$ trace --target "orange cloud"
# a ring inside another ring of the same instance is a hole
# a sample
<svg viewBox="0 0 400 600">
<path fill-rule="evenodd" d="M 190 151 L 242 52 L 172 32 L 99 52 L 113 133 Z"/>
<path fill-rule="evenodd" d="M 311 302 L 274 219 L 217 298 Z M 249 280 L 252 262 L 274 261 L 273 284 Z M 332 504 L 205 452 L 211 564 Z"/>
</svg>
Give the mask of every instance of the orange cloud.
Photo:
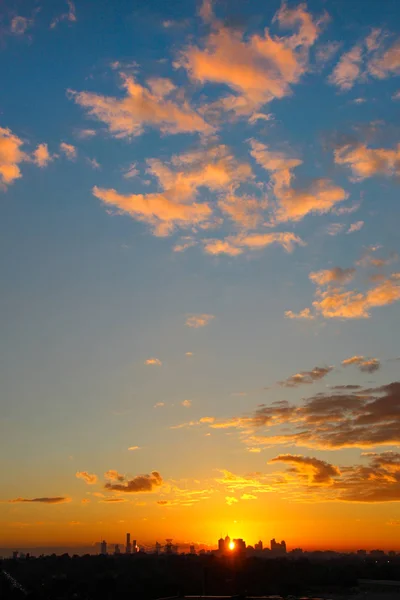
<svg viewBox="0 0 400 600">
<path fill-rule="evenodd" d="M 46 167 L 54 158 L 48 151 L 48 145 L 45 143 L 43 143 L 38 145 L 36 149 L 33 153 L 33 159 L 35 163 L 38 166 L 42 168 Z"/>
<path fill-rule="evenodd" d="M 68 160 L 75 160 L 77 156 L 77 151 L 76 147 L 71 144 L 70 144 L 63 142 L 61 143 L 60 144 L 60 149 L 65 155 Z"/>
<path fill-rule="evenodd" d="M 215 317 L 214 315 L 208 314 L 192 314 L 187 317 L 185 324 L 190 327 L 195 328 L 203 327 L 209 324 Z"/>
<path fill-rule="evenodd" d="M 10 29 L 12 34 L 17 35 L 23 35 L 26 31 L 27 29 L 33 25 L 33 20 L 25 17 L 20 16 L 16 16 L 12 18 L 11 23 Z"/>
<path fill-rule="evenodd" d="M 277 201 L 277 205 L 274 212 L 274 219 L 279 222 L 300 220 L 310 213 L 324 214 L 331 211 L 337 204 L 348 198 L 347 192 L 327 179 L 317 179 L 303 189 L 292 187 L 293 169 L 302 164 L 302 160 L 287 157 L 284 153 L 270 151 L 267 146 L 251 139 L 251 154 L 262 167 L 270 172 L 271 184 Z"/>
<path fill-rule="evenodd" d="M 261 249 L 273 244 L 279 244 L 288 252 L 292 252 L 295 244 L 304 246 L 306 244 L 297 236 L 290 232 L 273 232 L 269 233 L 255 233 L 244 235 L 232 236 L 222 240 L 217 239 L 203 240 L 205 253 L 216 255 L 221 254 L 227 254 L 231 256 L 237 256 L 247 249 L 253 251 Z"/>
<path fill-rule="evenodd" d="M 281 385 L 285 387 L 296 387 L 302 384 L 310 384 L 323 378 L 327 376 L 333 369 L 333 367 L 315 367 L 310 371 L 303 371 L 295 374 L 291 376 L 287 379 L 283 381 L 277 382 Z"/>
<path fill-rule="evenodd" d="M 19 166 L 20 163 L 28 159 L 27 155 L 20 149 L 24 142 L 19 137 L 12 133 L 10 129 L 0 127 L 0 182 L 5 185 L 13 183 L 14 181 L 22 176 Z"/>
<path fill-rule="evenodd" d="M 117 137 L 139 136 L 149 126 L 158 128 L 162 133 L 172 134 L 185 133 L 198 133 L 207 134 L 212 132 L 212 128 L 176 91 L 175 87 L 169 79 L 163 79 L 149 80 L 146 87 L 139 84 L 132 76 L 128 76 L 121 73 L 122 85 L 126 95 L 123 99 L 87 92 L 68 92 L 74 101 L 87 110 L 89 115 L 106 124 L 110 133 Z"/>
<path fill-rule="evenodd" d="M 73 1 L 71 0 L 66 0 L 66 2 L 68 6 L 68 11 L 60 15 L 53 20 L 50 25 L 50 28 L 53 29 L 61 22 L 66 21 L 70 22 L 75 22 L 77 21 L 76 12 L 75 6 Z"/>
<path fill-rule="evenodd" d="M 121 483 L 111 483 L 109 482 L 105 484 L 105 489 L 112 491 L 116 491 L 129 493 L 150 492 L 155 488 L 160 486 L 163 482 L 161 475 L 156 470 L 150 473 L 152 474 L 138 475 L 131 479 L 127 479 L 123 476 L 120 476 L 116 481 Z"/>
<path fill-rule="evenodd" d="M 394 149 L 376 148 L 369 148 L 365 145 L 361 144 L 357 146 L 345 145 L 335 150 L 334 155 L 336 164 L 344 165 L 350 168 L 353 174 L 355 180 L 359 181 L 377 175 L 388 176 L 400 176 L 400 143 Z"/>
<path fill-rule="evenodd" d="M 58 504 L 68 502 L 71 500 L 67 497 L 47 497 L 29 498 L 25 498 L 19 497 L 9 501 L 9 502 L 14 503 L 35 503 L 54 504 Z"/>
<path fill-rule="evenodd" d="M 305 308 L 298 313 L 294 313 L 293 311 L 289 310 L 285 311 L 285 317 L 291 319 L 296 319 L 313 320 L 315 317 L 311 312 L 309 308 Z"/>
<path fill-rule="evenodd" d="M 145 365 L 161 366 L 162 364 L 162 363 L 159 359 L 155 358 L 150 358 L 145 361 Z"/>
<path fill-rule="evenodd" d="M 181 403 L 181 405 L 187 408 L 191 407 L 192 403 L 191 400 L 183 400 Z"/>
<path fill-rule="evenodd" d="M 343 366 L 355 365 L 359 367 L 360 371 L 365 372 L 372 373 L 380 369 L 380 363 L 379 359 L 375 358 L 366 358 L 363 356 L 354 356 L 349 358 L 342 361 Z"/>
<path fill-rule="evenodd" d="M 238 162 L 230 153 L 226 146 L 221 145 L 210 149 L 192 152 L 173 157 L 168 165 L 156 159 L 148 160 L 148 172 L 158 179 L 162 191 L 145 194 L 122 195 L 112 189 L 93 188 L 94 195 L 107 205 L 115 206 L 119 212 L 128 214 L 137 220 L 147 222 L 151 227 L 155 235 L 163 236 L 171 234 L 176 227 L 192 228 L 194 226 L 205 228 L 213 225 L 213 210 L 208 202 L 197 202 L 200 187 L 205 187 L 214 192 L 225 192 L 230 189 L 234 189 L 238 184 L 252 178 L 252 171 L 248 164 Z"/>
<path fill-rule="evenodd" d="M 334 282 L 342 284 L 347 283 L 352 280 L 355 274 L 356 270 L 353 268 L 342 269 L 341 267 L 336 267 L 329 270 L 323 270 L 316 272 L 311 272 L 309 275 L 309 279 L 318 285 L 322 286 Z"/>
<path fill-rule="evenodd" d="M 355 45 L 351 50 L 343 54 L 329 78 L 329 82 L 346 91 L 352 88 L 355 82 L 359 79 L 361 72 L 362 60 L 363 58 L 361 45 Z"/>
<path fill-rule="evenodd" d="M 76 474 L 76 477 L 81 479 L 87 483 L 88 485 L 92 485 L 96 483 L 97 481 L 97 477 L 95 474 L 91 474 L 85 471 L 79 472 L 79 470 Z"/>
<path fill-rule="evenodd" d="M 379 79 L 384 79 L 390 76 L 400 74 L 400 40 L 396 40 L 391 47 L 390 47 L 385 51 L 376 53 L 369 62 L 368 66 L 368 70 L 371 75 Z"/>
<path fill-rule="evenodd" d="M 338 468 L 322 460 L 316 458 L 299 455 L 285 454 L 281 454 L 269 461 L 270 463 L 279 462 L 285 462 L 293 465 L 293 471 L 298 474 L 305 477 L 308 481 L 310 483 L 318 485 L 329 485 L 333 483 L 335 477 L 340 477 L 340 472 Z"/>
<path fill-rule="evenodd" d="M 212 20 L 213 29 L 206 40 L 204 49 L 191 45 L 182 53 L 175 65 L 186 68 L 191 78 L 202 83 L 210 82 L 227 85 L 234 93 L 215 103 L 220 109 L 232 111 L 237 115 L 249 115 L 266 103 L 276 98 L 281 98 L 291 93 L 291 85 L 296 84 L 308 68 L 309 50 L 319 35 L 321 22 L 315 21 L 302 4 L 291 10 L 284 4 L 273 18 L 282 28 L 296 30 L 292 35 L 282 37 L 276 36 L 272 37 L 266 28 L 262 36 L 257 34 L 244 38 L 242 33 L 224 26 L 212 17 L 211 4 L 205 3 L 202 10 L 208 21 Z"/>
</svg>

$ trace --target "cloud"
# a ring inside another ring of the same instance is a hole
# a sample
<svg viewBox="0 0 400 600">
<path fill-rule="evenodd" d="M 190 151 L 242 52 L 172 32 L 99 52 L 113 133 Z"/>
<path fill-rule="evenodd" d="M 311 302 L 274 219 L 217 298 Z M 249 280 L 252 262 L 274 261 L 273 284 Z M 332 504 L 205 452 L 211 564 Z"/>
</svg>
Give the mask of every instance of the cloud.
<svg viewBox="0 0 400 600">
<path fill-rule="evenodd" d="M 162 363 L 159 359 L 155 358 L 150 358 L 145 360 L 145 365 L 160 366 L 162 365 Z"/>
<path fill-rule="evenodd" d="M 13 183 L 14 181 L 22 176 L 19 166 L 21 162 L 28 160 L 27 156 L 21 149 L 23 142 L 19 137 L 12 133 L 10 129 L 0 127 L 0 184 L 8 185 Z"/>
<path fill-rule="evenodd" d="M 328 225 L 326 229 L 326 233 L 331 236 L 335 236 L 343 232 L 345 228 L 345 224 L 339 223 L 333 223 L 329 225 Z"/>
<path fill-rule="evenodd" d="M 88 485 L 92 485 L 96 483 L 97 481 L 97 477 L 95 474 L 91 474 L 85 471 L 80 471 L 82 472 L 77 471 L 79 472 L 76 472 L 76 477 L 85 481 Z"/>
<path fill-rule="evenodd" d="M 120 194 L 112 189 L 93 188 L 93 194 L 107 206 L 114 206 L 120 214 L 126 213 L 136 220 L 148 223 L 155 235 L 162 236 L 170 235 L 177 228 L 206 228 L 218 224 L 213 215 L 213 209 L 209 202 L 198 202 L 199 188 L 205 188 L 214 193 L 225 193 L 253 177 L 249 164 L 237 161 L 226 146 L 220 145 L 211 148 L 190 152 L 172 157 L 170 163 L 166 164 L 157 159 L 147 160 L 148 172 L 158 180 L 161 191 L 144 194 Z"/>
<path fill-rule="evenodd" d="M 19 497 L 9 501 L 12 503 L 35 503 L 54 504 L 58 504 L 68 502 L 71 500 L 67 497 L 47 497 L 29 498 L 25 498 Z"/>
<path fill-rule="evenodd" d="M 191 400 L 183 400 L 181 403 L 182 406 L 187 407 L 185 408 L 191 407 L 192 403 Z"/>
<path fill-rule="evenodd" d="M 187 357 L 191 357 L 195 354 L 192 352 L 186 352 L 185 355 Z"/>
<path fill-rule="evenodd" d="M 260 200 L 260 199 L 250 196 L 238 196 L 234 194 L 228 194 L 217 202 L 221 211 L 240 229 L 255 229 L 262 221 L 262 211 L 266 209 L 268 205 L 268 202 L 266 198 Z"/>
<path fill-rule="evenodd" d="M 309 308 L 305 308 L 298 313 L 294 313 L 293 311 L 289 310 L 285 311 L 285 317 L 291 319 L 298 319 L 311 320 L 315 319 L 315 317 L 311 312 Z"/>
<path fill-rule="evenodd" d="M 154 408 L 160 408 L 165 406 L 165 403 L 163 402 L 157 402 L 154 406 Z"/>
<path fill-rule="evenodd" d="M 291 376 L 287 379 L 283 381 L 278 382 L 280 386 L 287 387 L 297 387 L 303 384 L 311 384 L 327 376 L 333 369 L 333 367 L 315 367 L 309 371 L 302 371 Z"/>
<path fill-rule="evenodd" d="M 328 288 L 328 290 L 317 290 L 316 294 L 317 298 L 313 303 L 315 310 L 327 318 L 341 318 L 345 319 L 360 318 L 370 318 L 370 309 L 389 305 L 400 300 L 400 284 L 395 280 L 388 278 L 363 293 L 356 291 L 348 291 L 341 288 Z"/>
<path fill-rule="evenodd" d="M 55 158 L 48 152 L 48 145 L 45 143 L 40 143 L 37 147 L 33 154 L 33 160 L 38 167 L 43 168 L 47 166 L 49 162 L 50 162 Z"/>
<path fill-rule="evenodd" d="M 358 221 L 354 223 L 350 225 L 350 226 L 346 232 L 348 234 L 359 231 L 364 225 L 364 221 Z"/>
<path fill-rule="evenodd" d="M 77 151 L 76 147 L 71 144 L 70 144 L 63 142 L 61 143 L 60 144 L 60 149 L 65 155 L 68 160 L 75 160 L 77 156 Z"/>
<path fill-rule="evenodd" d="M 140 172 L 137 168 L 137 163 L 133 161 L 124 171 L 124 178 L 128 179 L 136 177 L 140 174 Z"/>
<path fill-rule="evenodd" d="M 185 324 L 190 327 L 194 328 L 198 328 L 203 327 L 209 324 L 215 317 L 215 315 L 207 314 L 191 314 L 187 316 Z"/>
<path fill-rule="evenodd" d="M 138 446 L 132 446 L 128 448 L 128 450 L 133 451 L 140 449 L 140 447 Z"/>
<path fill-rule="evenodd" d="M 374 77 L 380 79 L 384 79 L 390 76 L 400 74 L 400 40 L 396 40 L 389 48 L 384 51 L 377 52 L 371 59 L 368 64 L 368 72 Z"/>
<path fill-rule="evenodd" d="M 329 270 L 323 270 L 315 272 L 311 272 L 309 275 L 309 279 L 314 283 L 318 285 L 323 286 L 332 283 L 337 283 L 344 284 L 350 282 L 354 277 L 356 270 L 353 268 L 342 269 L 341 267 L 336 267 Z"/>
<path fill-rule="evenodd" d="M 370 148 L 364 144 L 354 145 L 348 144 L 336 149 L 334 153 L 334 159 L 336 164 L 343 165 L 350 168 L 353 174 L 354 180 L 359 181 L 377 175 L 391 177 L 398 177 L 400 174 L 400 143 L 392 149 L 380 148 Z"/>
<path fill-rule="evenodd" d="M 282 246 L 289 253 L 293 251 L 295 245 L 305 246 L 305 244 L 300 237 L 290 232 L 273 232 L 269 233 L 254 233 L 236 236 L 231 236 L 223 240 L 217 239 L 213 239 L 203 240 L 204 250 L 206 253 L 214 255 L 225 254 L 232 256 L 236 256 L 243 253 L 244 250 L 255 251 L 262 249 L 273 244 L 277 244 Z"/>
<path fill-rule="evenodd" d="M 363 58 L 361 45 L 355 45 L 352 49 L 342 55 L 339 61 L 328 79 L 330 83 L 338 86 L 341 90 L 346 91 L 352 88 L 357 80 L 359 79 L 361 72 Z"/>
<path fill-rule="evenodd" d="M 320 393 L 303 400 L 300 404 L 291 404 L 286 401 L 275 402 L 268 406 L 261 406 L 249 414 L 210 424 L 211 428 L 233 428 L 242 432 L 243 440 L 249 447 L 270 447 L 277 444 L 301 446 L 311 448 L 333 449 L 357 447 L 361 448 L 396 445 L 400 444 L 400 381 L 367 390 L 346 387 L 341 390 L 336 389 L 327 393 Z M 266 427 L 267 435 L 260 435 L 258 431 Z M 285 425 L 286 433 L 282 432 L 281 425 Z"/>
<path fill-rule="evenodd" d="M 253 495 L 254 494 L 249 494 L 245 493 L 239 498 L 242 500 L 257 500 L 257 496 Z"/>
<path fill-rule="evenodd" d="M 56 27 L 60 22 L 67 21 L 72 23 L 77 21 L 76 12 L 75 6 L 72 0 L 66 0 L 68 7 L 68 11 L 64 13 L 63 13 L 57 17 L 51 22 L 50 27 L 52 29 Z"/>
<path fill-rule="evenodd" d="M 342 361 L 343 366 L 355 365 L 363 372 L 372 373 L 380 369 L 380 360 L 376 358 L 366 358 L 363 356 L 354 356 L 349 358 Z"/>
<path fill-rule="evenodd" d="M 147 81 L 147 86 L 140 85 L 133 76 L 129 76 L 121 73 L 122 85 L 126 95 L 122 98 L 107 96 L 90 92 L 83 92 L 69 91 L 69 95 L 94 118 L 106 124 L 110 133 L 118 138 L 142 135 L 147 127 L 154 127 L 158 129 L 164 134 L 195 133 L 208 134 L 212 133 L 213 129 L 198 112 L 196 112 L 182 96 L 170 80 L 160 78 Z"/>
<path fill-rule="evenodd" d="M 115 497 L 111 498 L 106 498 L 102 500 L 101 500 L 98 502 L 105 503 L 117 503 L 126 502 L 126 500 L 125 498 Z"/>
<path fill-rule="evenodd" d="M 89 157 L 86 159 L 88 163 L 93 169 L 97 170 L 101 169 L 101 166 L 98 161 L 94 158 L 89 158 Z"/>
<path fill-rule="evenodd" d="M 262 35 L 256 34 L 245 37 L 240 31 L 226 27 L 212 17 L 210 2 L 202 5 L 202 11 L 212 23 L 212 29 L 205 42 L 203 48 L 193 45 L 188 46 L 180 55 L 174 66 L 185 68 L 192 79 L 203 84 L 208 83 L 223 84 L 229 87 L 232 93 L 217 101 L 212 108 L 233 112 L 237 116 L 248 116 L 257 111 L 264 104 L 276 98 L 281 98 L 291 93 L 291 86 L 299 82 L 302 76 L 308 70 L 309 50 L 316 40 L 320 32 L 322 22 L 314 20 L 303 4 L 290 10 L 285 4 L 280 8 L 273 19 L 281 28 L 295 30 L 293 34 L 285 36 L 271 36 L 267 28 Z"/>
<path fill-rule="evenodd" d="M 228 506 L 232 506 L 234 504 L 240 502 L 234 497 L 230 496 L 226 496 L 225 499 L 226 503 Z"/>
<path fill-rule="evenodd" d="M 340 476 L 340 472 L 338 468 L 322 460 L 316 458 L 299 455 L 285 454 L 281 454 L 269 461 L 270 463 L 279 462 L 284 462 L 293 465 L 293 471 L 307 479 L 309 483 L 317 485 L 329 485 L 333 482 L 334 478 Z"/>
<path fill-rule="evenodd" d="M 17 35 L 23 35 L 26 31 L 27 29 L 33 25 L 33 20 L 22 16 L 16 16 L 12 18 L 11 23 L 10 29 L 12 34 Z"/>
<path fill-rule="evenodd" d="M 118 471 L 112 469 L 107 471 L 104 473 L 105 478 L 115 481 L 121 482 L 125 480 L 125 476 L 119 473 Z"/>
<path fill-rule="evenodd" d="M 277 202 L 273 217 L 276 222 L 297 221 L 302 219 L 308 214 L 324 214 L 330 212 L 339 203 L 347 199 L 349 194 L 345 190 L 328 179 L 316 179 L 302 188 L 292 188 L 293 169 L 302 164 L 301 160 L 288 157 L 283 152 L 270 151 L 266 145 L 250 139 L 251 154 L 260 165 L 270 173 L 270 182 Z"/>
<path fill-rule="evenodd" d="M 156 471 L 152 471 L 151 474 L 138 475 L 131 479 L 126 479 L 124 476 L 122 480 L 118 479 L 122 483 L 105 483 L 105 489 L 112 491 L 116 491 L 129 493 L 150 492 L 161 485 L 163 481 L 161 475 Z"/>
</svg>

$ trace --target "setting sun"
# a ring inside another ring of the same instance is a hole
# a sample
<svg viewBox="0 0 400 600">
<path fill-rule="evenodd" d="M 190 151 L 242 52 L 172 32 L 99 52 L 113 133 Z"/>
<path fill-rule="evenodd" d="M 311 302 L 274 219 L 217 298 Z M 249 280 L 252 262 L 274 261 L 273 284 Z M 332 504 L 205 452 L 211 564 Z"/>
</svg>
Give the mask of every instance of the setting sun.
<svg viewBox="0 0 400 600">
<path fill-rule="evenodd" d="M 229 548 L 230 550 L 234 550 L 235 546 L 235 544 L 232 540 L 229 544 Z"/>
</svg>

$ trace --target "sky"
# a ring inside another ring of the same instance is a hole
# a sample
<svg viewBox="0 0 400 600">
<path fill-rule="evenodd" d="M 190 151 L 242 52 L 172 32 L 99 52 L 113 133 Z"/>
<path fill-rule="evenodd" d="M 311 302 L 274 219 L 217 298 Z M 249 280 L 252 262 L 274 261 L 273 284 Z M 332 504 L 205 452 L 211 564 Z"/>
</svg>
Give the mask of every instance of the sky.
<svg viewBox="0 0 400 600">
<path fill-rule="evenodd" d="M 252 0 L 119 1 L 8 0 L 0 7 L 0 223 L 1 332 L 0 363 L 0 547 L 89 545 L 99 541 L 123 542 L 127 530 L 143 546 L 166 540 L 215 546 L 219 536 L 243 537 L 248 544 L 284 538 L 289 549 L 400 549 L 400 349 L 399 345 L 400 289 L 399 187 L 400 167 L 400 4 L 395 0 L 381 2 L 312 0 L 307 3 Z"/>
</svg>

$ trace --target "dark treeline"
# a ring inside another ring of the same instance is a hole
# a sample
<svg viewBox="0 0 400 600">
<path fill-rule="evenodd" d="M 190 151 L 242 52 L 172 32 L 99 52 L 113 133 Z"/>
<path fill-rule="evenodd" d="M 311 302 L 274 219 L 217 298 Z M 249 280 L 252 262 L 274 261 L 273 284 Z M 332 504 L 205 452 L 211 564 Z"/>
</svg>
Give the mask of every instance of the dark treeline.
<svg viewBox="0 0 400 600">
<path fill-rule="evenodd" d="M 289 595 L 313 595 L 319 592 L 332 593 L 349 590 L 357 585 L 357 579 L 400 579 L 400 559 L 385 560 L 361 559 L 342 556 L 321 560 L 302 558 L 295 560 L 284 558 L 266 560 L 261 558 L 233 559 L 219 558 L 212 555 L 192 556 L 188 555 L 172 556 L 139 554 L 135 556 L 71 556 L 67 555 L 54 555 L 27 559 L 4 559 L 0 566 L 0 599 L 5 600 L 24 598 L 31 600 L 112 600 L 116 599 L 145 600 L 178 595 L 268 595 L 272 594 Z"/>
</svg>

